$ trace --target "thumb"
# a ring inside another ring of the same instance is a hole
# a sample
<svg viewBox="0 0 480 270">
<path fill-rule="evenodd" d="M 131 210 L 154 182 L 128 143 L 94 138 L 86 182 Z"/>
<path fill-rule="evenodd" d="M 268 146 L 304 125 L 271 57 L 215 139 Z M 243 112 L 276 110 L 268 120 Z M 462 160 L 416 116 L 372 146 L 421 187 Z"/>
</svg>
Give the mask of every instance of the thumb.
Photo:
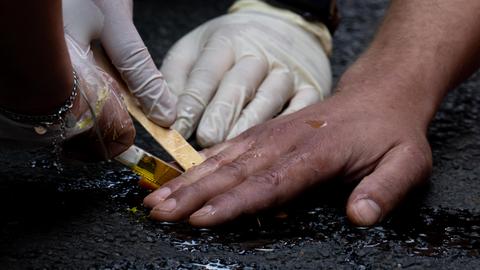
<svg viewBox="0 0 480 270">
<path fill-rule="evenodd" d="M 398 206 L 411 189 L 425 182 L 431 171 L 432 163 L 431 151 L 427 144 L 426 150 L 416 146 L 398 146 L 386 154 L 372 174 L 369 175 L 362 180 L 352 193 L 347 204 L 347 216 L 355 225 L 362 226 L 370 226 L 379 222 L 397 206 Z"/>
<path fill-rule="evenodd" d="M 128 5 L 118 5 L 114 2 L 104 2 L 100 7 L 105 15 L 105 22 L 103 31 L 101 37 L 102 44 L 110 58 L 131 91 L 137 98 L 147 116 L 153 121 L 162 126 L 169 126 L 174 122 L 176 115 L 176 105 L 177 99 L 170 91 L 162 75 L 156 66 L 152 58 L 133 23 L 131 19 L 131 12 Z"/>
</svg>

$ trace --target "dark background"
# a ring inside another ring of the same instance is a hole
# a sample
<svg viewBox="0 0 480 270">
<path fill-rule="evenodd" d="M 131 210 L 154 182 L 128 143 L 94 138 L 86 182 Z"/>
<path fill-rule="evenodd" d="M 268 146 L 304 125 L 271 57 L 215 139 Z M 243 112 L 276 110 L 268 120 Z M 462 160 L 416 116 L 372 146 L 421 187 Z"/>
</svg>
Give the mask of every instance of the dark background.
<svg viewBox="0 0 480 270">
<path fill-rule="evenodd" d="M 195 229 L 186 224 L 157 223 L 149 220 L 141 204 L 144 192 L 136 187 L 136 176 L 114 163 L 88 164 L 65 164 L 60 174 L 54 164 L 55 159 L 45 151 L 27 153 L 20 151 L 1 152 L 0 187 L 0 269 L 255 269 L 376 269 L 380 268 L 435 269 L 475 269 L 480 267 L 480 127 L 478 118 L 480 105 L 480 76 L 477 74 L 449 95 L 432 125 L 429 134 L 434 153 L 435 166 L 430 187 L 412 195 L 410 202 L 381 225 L 370 229 L 351 227 L 344 215 L 344 192 L 325 186 L 285 207 L 286 215 L 279 219 L 274 212 L 246 218 L 224 227 L 211 230 Z M 136 23 L 158 65 L 168 49 L 174 42 L 196 26 L 223 13 L 232 1 L 207 0 L 199 1 L 176 0 L 171 1 L 137 0 L 135 8 Z M 371 0 L 366 1 L 340 0 L 340 5 L 343 21 L 335 37 L 335 50 L 332 60 L 334 75 L 336 80 L 365 48 L 372 37 L 389 1 Z M 139 128 L 138 144 L 159 155 L 163 155 L 160 148 Z"/>
</svg>

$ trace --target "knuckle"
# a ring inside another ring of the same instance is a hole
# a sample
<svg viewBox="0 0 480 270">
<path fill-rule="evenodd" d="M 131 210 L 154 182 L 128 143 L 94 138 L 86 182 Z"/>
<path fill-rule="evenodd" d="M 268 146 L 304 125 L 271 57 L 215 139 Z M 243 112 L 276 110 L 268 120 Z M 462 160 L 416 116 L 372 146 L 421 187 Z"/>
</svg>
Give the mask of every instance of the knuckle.
<svg viewBox="0 0 480 270">
<path fill-rule="evenodd" d="M 203 190 L 202 189 L 201 185 L 198 184 L 200 183 L 194 183 L 194 184 L 182 186 L 179 190 L 174 193 L 174 196 L 178 198 L 191 198 L 189 197 L 195 196 L 195 197 L 203 193 L 199 191 Z"/>
<path fill-rule="evenodd" d="M 409 145 L 405 146 L 402 150 L 403 154 L 405 155 L 416 164 L 417 168 L 415 168 L 419 171 L 423 172 L 425 174 L 429 174 L 431 171 L 433 167 L 433 159 L 431 150 L 428 144 L 425 145 L 427 146 Z"/>
<path fill-rule="evenodd" d="M 229 175 L 232 175 L 237 178 L 245 176 L 247 172 L 247 166 L 244 162 L 238 161 L 234 161 L 223 165 L 225 166 L 221 167 L 227 171 Z"/>
<path fill-rule="evenodd" d="M 201 173 L 206 170 L 204 169 L 208 167 L 209 167 L 207 161 L 204 162 L 198 165 L 192 167 L 187 170 L 180 176 L 177 178 L 189 180 L 191 176 L 193 176 Z"/>
<path fill-rule="evenodd" d="M 281 183 L 281 178 L 279 174 L 275 172 L 269 172 L 264 174 L 260 175 L 253 176 L 248 179 L 249 181 L 258 185 L 258 186 L 262 186 L 269 189 L 272 188 L 278 187 Z"/>
<path fill-rule="evenodd" d="M 209 158 L 204 162 L 205 166 L 218 168 L 219 167 L 227 163 L 228 161 L 226 154 L 225 154 L 221 152 Z"/>
</svg>

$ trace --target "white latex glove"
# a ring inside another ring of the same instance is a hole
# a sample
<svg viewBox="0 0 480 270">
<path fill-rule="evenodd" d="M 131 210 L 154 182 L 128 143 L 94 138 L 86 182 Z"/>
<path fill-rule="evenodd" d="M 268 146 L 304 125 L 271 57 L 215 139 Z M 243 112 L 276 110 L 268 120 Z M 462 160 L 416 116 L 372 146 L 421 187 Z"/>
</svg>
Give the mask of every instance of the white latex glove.
<svg viewBox="0 0 480 270">
<path fill-rule="evenodd" d="M 170 50 L 161 69 L 171 89 L 178 97 L 177 119 L 173 127 L 186 137 L 190 137 L 197 126 L 197 140 L 202 146 L 207 147 L 236 136 L 249 128 L 272 118 L 279 114 L 288 114 L 320 101 L 331 92 L 331 73 L 329 61 L 320 41 L 312 34 L 281 16 L 256 11 L 242 10 L 233 14 L 223 16 L 206 23 L 184 37 Z"/>
<path fill-rule="evenodd" d="M 138 99 L 146 115 L 153 121 L 162 126 L 168 127 L 174 122 L 176 115 L 176 96 L 171 93 L 160 72 L 159 72 L 132 21 L 133 11 L 133 0 L 63 0 L 64 25 L 71 37 L 84 47 L 90 44 L 81 44 L 83 40 L 88 41 L 99 38 L 109 57 L 132 92 Z"/>
</svg>

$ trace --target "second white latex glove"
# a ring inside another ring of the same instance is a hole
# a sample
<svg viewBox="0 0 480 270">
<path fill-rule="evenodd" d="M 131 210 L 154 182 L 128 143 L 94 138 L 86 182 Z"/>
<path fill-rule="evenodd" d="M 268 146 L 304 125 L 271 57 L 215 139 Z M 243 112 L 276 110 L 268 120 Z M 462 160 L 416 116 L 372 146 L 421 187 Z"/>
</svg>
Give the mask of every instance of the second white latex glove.
<svg viewBox="0 0 480 270">
<path fill-rule="evenodd" d="M 99 38 L 108 55 L 133 94 L 137 97 L 146 115 L 153 121 L 162 126 L 168 127 L 174 122 L 176 115 L 176 96 L 171 93 L 161 74 L 156 67 L 133 22 L 133 0 L 63 0 L 63 7 L 64 25 L 72 38 L 83 47 L 87 47 L 91 44 L 82 44 L 82 41 L 89 41 Z M 94 27 L 97 31 L 91 31 Z"/>
<path fill-rule="evenodd" d="M 206 23 L 184 37 L 170 50 L 161 69 L 171 89 L 178 97 L 177 119 L 173 127 L 186 137 L 190 137 L 197 127 L 197 140 L 201 146 L 208 147 L 238 135 L 253 126 L 269 120 L 279 114 L 288 114 L 320 101 L 331 92 L 331 73 L 329 60 L 321 44 L 314 36 L 292 23 L 280 18 L 258 12 L 244 11 L 223 16 Z"/>
</svg>

